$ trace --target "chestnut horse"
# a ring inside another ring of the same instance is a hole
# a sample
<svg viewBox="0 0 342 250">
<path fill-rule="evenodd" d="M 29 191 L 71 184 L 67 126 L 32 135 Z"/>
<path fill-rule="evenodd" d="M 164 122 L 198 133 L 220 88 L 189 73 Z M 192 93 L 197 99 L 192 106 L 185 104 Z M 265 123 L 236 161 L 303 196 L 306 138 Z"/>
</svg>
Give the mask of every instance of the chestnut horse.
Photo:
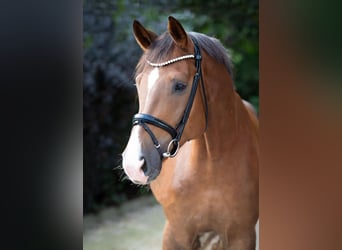
<svg viewBox="0 0 342 250">
<path fill-rule="evenodd" d="M 251 105 L 241 99 L 234 89 L 230 60 L 224 48 L 218 40 L 199 33 L 191 32 L 187 33 L 179 22 L 174 17 L 169 17 L 167 31 L 159 36 L 142 26 L 137 20 L 133 22 L 134 37 L 144 52 L 136 68 L 136 84 L 139 101 L 139 113 L 133 117 L 133 126 L 128 143 L 122 155 L 124 171 L 131 181 L 139 185 L 149 184 L 156 199 L 162 206 L 167 219 L 163 235 L 163 250 L 188 249 L 231 249 L 247 250 L 255 249 L 255 226 L 258 219 L 258 122 Z"/>
</svg>

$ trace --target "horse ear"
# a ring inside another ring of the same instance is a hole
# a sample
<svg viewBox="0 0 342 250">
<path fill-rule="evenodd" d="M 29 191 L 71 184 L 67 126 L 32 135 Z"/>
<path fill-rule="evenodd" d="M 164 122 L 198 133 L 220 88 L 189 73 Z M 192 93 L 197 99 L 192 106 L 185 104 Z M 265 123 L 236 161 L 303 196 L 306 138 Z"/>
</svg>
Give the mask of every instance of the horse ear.
<svg viewBox="0 0 342 250">
<path fill-rule="evenodd" d="M 136 40 L 139 45 L 144 51 L 148 49 L 149 47 L 157 37 L 157 35 L 153 32 L 145 28 L 141 23 L 136 20 L 134 20 L 133 24 L 133 28 L 134 36 Z"/>
<path fill-rule="evenodd" d="M 169 16 L 168 21 L 169 19 L 168 26 L 168 30 L 175 43 L 180 47 L 184 49 L 187 47 L 188 43 L 188 36 L 181 24 L 180 24 L 178 20 L 171 16 Z"/>
</svg>

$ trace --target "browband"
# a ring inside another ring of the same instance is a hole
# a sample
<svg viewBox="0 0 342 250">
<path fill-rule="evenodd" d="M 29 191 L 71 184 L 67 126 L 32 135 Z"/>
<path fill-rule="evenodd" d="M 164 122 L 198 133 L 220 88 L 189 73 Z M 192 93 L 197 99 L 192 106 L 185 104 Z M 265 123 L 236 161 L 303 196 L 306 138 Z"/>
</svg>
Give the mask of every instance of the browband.
<svg viewBox="0 0 342 250">
<path fill-rule="evenodd" d="M 159 63 L 153 63 L 148 60 L 146 60 L 149 65 L 155 67 L 161 67 L 166 66 L 168 65 L 182 60 L 191 59 L 195 57 L 193 54 L 189 54 L 191 55 L 186 55 L 182 56 L 169 60 L 165 62 Z"/>
</svg>

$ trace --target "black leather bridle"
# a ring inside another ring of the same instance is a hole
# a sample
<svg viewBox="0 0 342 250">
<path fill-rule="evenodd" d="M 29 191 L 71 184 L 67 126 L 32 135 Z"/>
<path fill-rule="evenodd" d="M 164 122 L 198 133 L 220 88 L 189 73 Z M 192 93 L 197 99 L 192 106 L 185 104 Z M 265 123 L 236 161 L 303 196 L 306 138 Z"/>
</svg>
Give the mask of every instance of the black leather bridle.
<svg viewBox="0 0 342 250">
<path fill-rule="evenodd" d="M 199 80 L 201 79 L 202 96 L 204 105 L 205 112 L 206 126 L 207 127 L 208 114 L 208 110 L 205 89 L 201 69 L 201 61 L 202 57 L 197 43 L 193 38 L 194 48 L 194 55 L 196 70 L 193 80 L 192 88 L 190 94 L 189 98 L 182 117 L 179 123 L 176 128 L 174 128 L 165 122 L 153 116 L 148 114 L 138 113 L 134 115 L 132 122 L 133 122 L 133 126 L 138 125 L 142 126 L 144 129 L 150 136 L 156 149 L 157 149 L 159 153 L 161 158 L 166 157 L 172 158 L 176 155 L 179 149 L 179 143 L 189 116 L 194 100 L 198 86 Z M 152 125 L 164 130 L 170 134 L 172 139 L 168 145 L 167 151 L 163 153 L 160 148 L 160 144 L 152 131 L 147 124 Z M 170 63 L 176 62 L 171 60 Z"/>
</svg>

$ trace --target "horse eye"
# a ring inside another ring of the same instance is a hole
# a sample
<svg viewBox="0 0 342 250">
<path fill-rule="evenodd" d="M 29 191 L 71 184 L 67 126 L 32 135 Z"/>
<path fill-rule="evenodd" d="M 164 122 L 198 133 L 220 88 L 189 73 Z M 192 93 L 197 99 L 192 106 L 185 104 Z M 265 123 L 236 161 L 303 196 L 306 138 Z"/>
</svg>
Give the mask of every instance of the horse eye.
<svg viewBox="0 0 342 250">
<path fill-rule="evenodd" d="M 184 90 L 187 86 L 184 84 L 180 82 L 176 82 L 178 83 L 175 83 L 174 87 L 174 91 L 176 92 L 180 92 Z"/>
</svg>

